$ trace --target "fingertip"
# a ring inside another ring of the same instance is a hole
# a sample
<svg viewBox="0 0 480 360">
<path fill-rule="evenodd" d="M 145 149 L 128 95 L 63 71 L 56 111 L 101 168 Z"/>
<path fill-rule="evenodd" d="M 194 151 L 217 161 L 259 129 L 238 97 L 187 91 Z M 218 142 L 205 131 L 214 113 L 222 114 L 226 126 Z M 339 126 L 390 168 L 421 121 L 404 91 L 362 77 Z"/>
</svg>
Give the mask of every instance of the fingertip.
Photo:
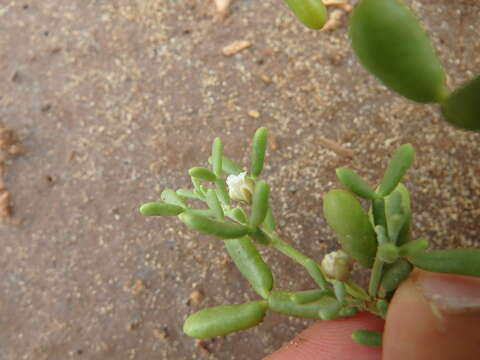
<svg viewBox="0 0 480 360">
<path fill-rule="evenodd" d="M 351 360 L 352 356 L 357 360 L 381 360 L 381 348 L 373 348 L 357 344 L 353 342 L 351 335 L 354 330 L 362 329 L 379 331 L 383 331 L 383 320 L 368 313 L 361 313 L 354 317 L 329 321 L 317 321 L 280 349 L 265 358 L 265 360 Z"/>
</svg>

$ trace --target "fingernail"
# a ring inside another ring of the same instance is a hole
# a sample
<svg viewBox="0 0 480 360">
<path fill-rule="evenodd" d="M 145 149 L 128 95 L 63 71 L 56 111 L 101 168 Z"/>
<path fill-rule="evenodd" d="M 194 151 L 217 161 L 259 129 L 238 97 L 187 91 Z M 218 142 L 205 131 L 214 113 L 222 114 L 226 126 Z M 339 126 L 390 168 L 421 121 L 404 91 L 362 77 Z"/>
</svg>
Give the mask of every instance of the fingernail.
<svg viewBox="0 0 480 360">
<path fill-rule="evenodd" d="M 480 279 L 471 277 L 456 275 L 423 272 L 415 281 L 417 286 L 431 305 L 434 312 L 439 311 L 443 314 L 453 314 L 476 313 L 480 313 Z"/>
</svg>

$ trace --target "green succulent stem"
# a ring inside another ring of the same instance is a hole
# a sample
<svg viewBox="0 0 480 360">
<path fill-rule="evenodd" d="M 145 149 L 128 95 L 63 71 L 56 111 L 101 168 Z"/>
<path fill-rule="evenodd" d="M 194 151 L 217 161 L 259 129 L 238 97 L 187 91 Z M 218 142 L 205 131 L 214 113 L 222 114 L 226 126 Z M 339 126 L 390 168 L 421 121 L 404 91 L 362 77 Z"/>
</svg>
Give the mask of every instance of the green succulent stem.
<svg viewBox="0 0 480 360">
<path fill-rule="evenodd" d="M 322 290 L 331 289 L 328 282 L 315 261 L 294 248 L 283 240 L 274 232 L 272 233 L 267 233 L 271 240 L 270 244 L 285 255 L 296 261 L 304 267 L 313 279 Z"/>
<path fill-rule="evenodd" d="M 377 255 L 374 261 L 373 267 L 372 267 L 370 279 L 369 284 L 369 295 L 374 298 L 377 296 L 377 290 L 379 286 L 381 280 L 383 269 L 384 262 Z"/>
</svg>

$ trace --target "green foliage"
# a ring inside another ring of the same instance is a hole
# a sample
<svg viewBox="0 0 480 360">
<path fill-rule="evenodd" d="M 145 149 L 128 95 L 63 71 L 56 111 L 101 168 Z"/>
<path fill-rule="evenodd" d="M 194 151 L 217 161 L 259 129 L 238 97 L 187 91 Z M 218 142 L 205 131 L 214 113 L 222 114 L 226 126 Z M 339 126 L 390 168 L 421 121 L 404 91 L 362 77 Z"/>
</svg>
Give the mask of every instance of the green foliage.
<svg viewBox="0 0 480 360">
<path fill-rule="evenodd" d="M 336 172 L 337 177 L 341 184 L 342 184 L 351 192 L 365 199 L 374 200 L 380 198 L 371 187 L 357 174 L 353 171 L 347 168 L 338 168 Z"/>
<path fill-rule="evenodd" d="M 480 129 L 480 76 L 477 77 L 453 92 L 442 104 L 442 111 L 444 116 L 449 123 L 460 128 L 479 131 Z"/>
<path fill-rule="evenodd" d="M 352 47 L 363 66 L 390 88 L 409 99 L 423 103 L 440 103 L 446 96 L 447 92 L 444 72 L 426 33 L 411 10 L 400 0 L 362 0 L 355 8 L 352 13 L 350 25 L 350 34 L 352 41 Z"/>
<path fill-rule="evenodd" d="M 269 294 L 273 286 L 273 277 L 270 269 L 261 256 L 252 242 L 247 236 L 239 239 L 227 240 L 225 242 L 225 248 L 242 275 L 247 279 L 258 294 L 265 299 L 268 298 Z"/>
<path fill-rule="evenodd" d="M 292 296 L 295 295 L 295 292 L 282 290 L 273 290 L 268 299 L 268 306 L 270 310 L 287 315 L 304 318 L 320 318 L 319 311 L 326 307 L 331 307 L 331 303 L 337 303 L 334 297 L 329 296 L 325 296 L 315 301 L 304 304 L 300 304 L 292 300 Z"/>
<path fill-rule="evenodd" d="M 146 203 L 141 206 L 140 209 L 141 214 L 147 216 L 175 216 L 180 214 L 186 210 L 182 207 L 175 205 L 165 203 L 153 202 L 149 202 L 151 203 Z"/>
<path fill-rule="evenodd" d="M 288 6 L 302 24 L 311 29 L 317 30 L 322 28 L 326 22 L 327 18 L 327 11 L 325 6 L 321 0 L 285 0 Z"/>
<path fill-rule="evenodd" d="M 447 122 L 459 128 L 476 131 L 480 131 L 480 75 L 473 79 L 452 93 L 450 93 L 446 85 L 444 70 L 428 35 L 412 10 L 401 0 L 360 0 L 355 7 L 350 18 L 350 34 L 352 47 L 361 64 L 385 85 L 399 94 L 411 100 L 422 103 L 438 103 Z M 285 0 L 292 11 L 307 28 L 321 29 L 327 20 L 327 12 L 321 0 Z M 363 196 L 352 189 L 348 189 L 358 195 Z"/>
<path fill-rule="evenodd" d="M 320 299 L 324 296 L 330 294 L 330 291 L 326 290 L 312 289 L 314 290 L 309 290 L 300 292 L 296 292 L 291 295 L 291 300 L 297 304 L 306 304 L 314 302 Z"/>
<path fill-rule="evenodd" d="M 261 180 L 256 183 L 252 203 L 252 209 L 249 223 L 252 228 L 255 228 L 262 224 L 266 216 L 269 207 L 268 203 L 269 193 L 269 186 L 265 181 Z"/>
<path fill-rule="evenodd" d="M 387 268 L 382 277 L 380 284 L 379 293 L 378 291 L 380 297 L 384 298 L 386 297 L 399 286 L 402 281 L 408 277 L 413 268 L 410 263 L 403 259 L 399 259 L 393 264 Z"/>
<path fill-rule="evenodd" d="M 480 249 L 470 248 L 462 248 L 460 249 L 442 250 L 419 253 L 408 258 L 414 265 L 424 270 L 443 273 L 452 273 L 480 277 Z"/>
<path fill-rule="evenodd" d="M 252 146 L 251 173 L 241 172 L 241 167 L 223 155 L 223 146 L 219 137 L 214 140 L 210 160 L 213 172 L 204 167 L 195 167 L 189 170 L 194 189 L 164 190 L 161 195 L 162 202 L 150 202 L 141 206 L 140 212 L 147 216 L 176 216 L 192 230 L 223 239 L 226 250 L 239 271 L 263 300 L 234 305 L 223 305 L 202 310 L 192 315 L 184 323 L 184 333 L 197 338 L 220 336 L 254 326 L 262 321 L 267 310 L 298 317 L 328 320 L 355 315 L 360 310 L 367 310 L 380 317 L 386 316 L 390 299 L 400 284 L 412 271 L 413 265 L 431 271 L 454 273 L 480 277 L 480 249 L 460 249 L 425 252 L 429 242 L 425 240 L 410 241 L 411 205 L 410 195 L 406 187 L 400 182 L 413 160 L 414 151 L 412 145 L 402 145 L 395 152 L 376 191 L 351 170 L 343 168 L 337 170 L 338 180 L 349 190 L 332 190 L 324 196 L 323 209 L 327 222 L 336 234 L 341 250 L 330 252 L 320 263 L 303 254 L 281 239 L 277 231 L 270 200 L 270 188 L 267 182 L 259 177 L 264 166 L 267 132 L 263 127 L 255 132 Z M 319 288 L 304 291 L 274 290 L 273 273 L 256 248 L 257 243 L 277 250 L 302 265 Z M 351 280 L 352 260 L 371 269 L 368 292 Z M 359 329 L 351 335 L 356 342 L 376 347 L 382 338 L 379 334 Z M 372 211 L 369 217 L 355 195 L 369 201 Z M 208 207 L 191 207 L 190 200 L 206 204 Z M 233 177 L 226 181 L 225 174 Z"/>
<path fill-rule="evenodd" d="M 189 170 L 189 174 L 193 177 L 198 179 L 212 182 L 216 181 L 217 178 L 215 174 L 206 168 L 200 167 L 195 167 Z"/>
<path fill-rule="evenodd" d="M 179 219 L 187 225 L 188 227 L 201 233 L 225 239 L 233 239 L 241 237 L 245 235 L 249 232 L 249 228 L 243 225 L 232 222 L 221 221 L 212 219 L 206 216 L 186 212 L 179 215 Z"/>
<path fill-rule="evenodd" d="M 262 321 L 267 309 L 266 301 L 255 301 L 249 303 L 230 305 L 223 305 L 204 309 L 197 312 L 188 317 L 184 323 L 183 330 L 189 336 L 200 339 L 204 339 L 219 336 L 253 327 Z"/>
<path fill-rule="evenodd" d="M 411 165 L 414 159 L 415 151 L 412 145 L 408 144 L 404 144 L 399 147 L 394 153 L 388 164 L 388 165 L 378 189 L 377 192 L 381 197 L 387 196 L 396 188 L 400 181 L 407 171 Z"/>
<path fill-rule="evenodd" d="M 264 166 L 264 162 L 267 143 L 267 129 L 263 127 L 258 129 L 255 133 L 253 140 L 252 148 L 251 161 L 251 173 L 253 177 L 258 177 L 262 171 Z"/>
<path fill-rule="evenodd" d="M 368 346 L 373 347 L 380 347 L 382 344 L 382 333 L 376 331 L 366 330 L 357 330 L 352 333 L 352 340 L 357 343 L 359 344 Z"/>
<path fill-rule="evenodd" d="M 323 212 L 327 222 L 337 235 L 337 239 L 343 249 L 352 257 L 365 267 L 370 268 L 373 264 L 376 252 L 377 244 L 375 234 L 367 215 L 363 209 L 359 201 L 349 192 L 342 190 L 332 190 L 324 197 L 323 204 Z"/>
<path fill-rule="evenodd" d="M 221 176 L 222 174 L 222 165 L 223 149 L 223 145 L 220 138 L 216 137 L 212 145 L 212 161 L 213 171 L 216 176 Z"/>
</svg>

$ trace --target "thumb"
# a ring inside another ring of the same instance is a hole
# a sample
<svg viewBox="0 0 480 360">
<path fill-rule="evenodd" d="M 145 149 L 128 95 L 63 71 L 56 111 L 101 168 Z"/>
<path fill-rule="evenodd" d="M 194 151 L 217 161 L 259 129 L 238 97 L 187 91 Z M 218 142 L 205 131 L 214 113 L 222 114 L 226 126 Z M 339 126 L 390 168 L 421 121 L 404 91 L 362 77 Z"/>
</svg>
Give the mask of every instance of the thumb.
<svg viewBox="0 0 480 360">
<path fill-rule="evenodd" d="M 470 360 L 479 357 L 480 350 L 480 279 L 465 276 L 416 271 L 409 279 L 403 282 L 396 292 L 388 311 L 383 340 L 383 360 L 407 359 L 412 360 L 425 360 L 429 359 L 442 360 Z"/>
</svg>

